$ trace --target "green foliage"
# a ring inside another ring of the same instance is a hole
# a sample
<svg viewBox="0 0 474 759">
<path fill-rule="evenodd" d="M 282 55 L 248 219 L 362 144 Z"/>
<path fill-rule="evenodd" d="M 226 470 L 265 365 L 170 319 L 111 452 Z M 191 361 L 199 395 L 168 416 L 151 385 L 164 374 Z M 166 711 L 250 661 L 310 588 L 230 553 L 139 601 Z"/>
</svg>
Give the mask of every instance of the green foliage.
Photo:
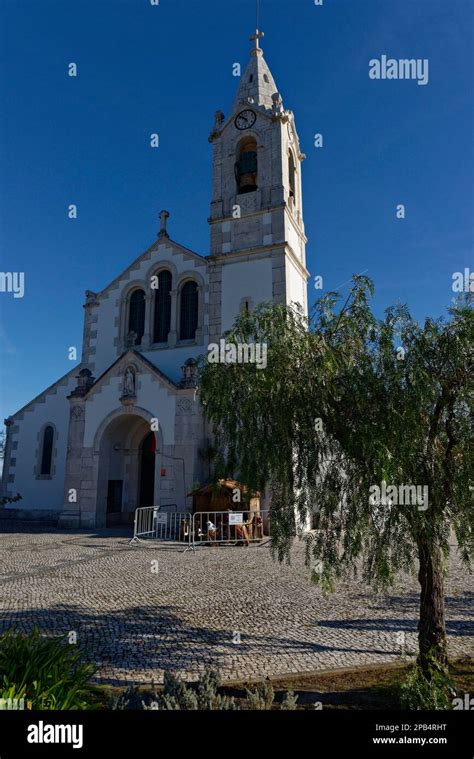
<svg viewBox="0 0 474 759">
<path fill-rule="evenodd" d="M 270 710 L 273 704 L 275 695 L 271 682 L 265 681 L 252 689 L 246 689 L 246 695 L 248 707 L 251 710 Z"/>
<path fill-rule="evenodd" d="M 39 710 L 57 710 L 86 709 L 92 706 L 91 688 L 89 683 L 95 670 L 92 665 L 84 662 L 80 649 L 66 643 L 66 636 L 51 638 L 42 637 L 37 629 L 30 634 L 26 635 L 9 632 L 0 637 L 0 698 L 24 698 L 28 708 Z"/>
<path fill-rule="evenodd" d="M 198 710 L 236 710 L 235 700 L 217 693 L 220 683 L 218 674 L 214 671 L 210 670 L 206 670 L 204 674 L 200 677 L 197 688 L 198 706 Z"/>
<path fill-rule="evenodd" d="M 226 338 L 227 344 L 256 343 L 267 344 L 267 366 L 263 370 L 254 363 L 208 363 L 203 356 L 200 367 L 200 396 L 207 419 L 213 424 L 217 448 L 226 453 L 216 463 L 216 477 L 234 477 L 254 491 L 264 491 L 271 496 L 272 553 L 280 560 L 289 559 L 291 545 L 299 524 L 316 511 L 321 529 L 315 531 L 306 546 L 308 564 L 318 563 L 312 577 L 326 590 L 333 588 L 333 580 L 362 568 L 363 579 L 383 588 L 392 584 L 398 572 L 412 572 L 419 559 L 423 622 L 420 628 L 420 655 L 424 657 L 429 644 L 436 643 L 440 661 L 446 659 L 441 566 L 449 551 L 449 534 L 453 529 L 468 572 L 474 547 L 473 467 L 474 441 L 474 316 L 471 292 L 460 296 L 446 320 L 429 318 L 420 326 L 403 305 L 388 308 L 383 319 L 376 318 L 371 309 L 372 281 L 358 275 L 344 304 L 337 293 L 328 293 L 317 301 L 309 318 L 292 306 L 265 304 L 250 312 L 241 312 Z M 412 502 L 371 502 L 371 490 L 384 484 L 394 488 L 419 487 L 428 491 L 428 508 L 419 508 Z"/>
<path fill-rule="evenodd" d="M 280 560 L 288 556 L 295 529 L 294 508 L 304 517 L 316 507 L 324 529 L 314 535 L 311 552 L 324 563 L 323 579 L 328 585 L 329 575 L 338 576 L 353 568 L 357 557 L 364 556 L 364 578 L 387 587 L 397 572 L 413 570 L 419 538 L 448 550 L 450 525 L 454 530 L 467 563 L 472 553 L 474 536 L 472 477 L 473 358 L 474 322 L 469 295 L 450 310 L 449 321 L 427 319 L 421 327 L 403 306 L 389 308 L 381 321 L 373 315 L 369 302 L 374 287 L 366 277 L 356 277 L 350 295 L 342 306 L 336 292 L 323 296 L 315 305 L 309 320 L 291 306 L 264 304 L 250 313 L 241 313 L 226 338 L 228 343 L 258 342 L 267 344 L 267 367 L 261 370 L 254 364 L 201 363 L 199 388 L 205 414 L 214 425 L 218 449 L 228 453 L 218 477 L 234 476 L 254 490 L 271 492 L 273 550 Z M 429 508 L 424 512 L 411 505 L 373 507 L 369 502 L 370 488 L 384 481 L 398 487 L 411 483 L 429 487 Z M 406 353 L 401 360 L 397 347 L 401 345 Z"/>
<path fill-rule="evenodd" d="M 282 710 L 295 710 L 299 707 L 297 707 L 298 696 L 295 695 L 293 691 L 288 691 L 285 695 L 284 699 L 281 703 L 280 708 Z"/>
<path fill-rule="evenodd" d="M 154 710 L 234 710 L 238 708 L 233 698 L 221 695 L 217 692 L 220 684 L 218 674 L 211 670 L 206 670 L 195 685 L 190 686 L 178 679 L 174 673 L 166 671 L 164 675 L 164 683 L 162 692 L 143 693 L 136 687 L 130 687 L 119 697 L 112 700 L 112 708 L 119 710 L 135 709 Z"/>
<path fill-rule="evenodd" d="M 454 692 L 452 682 L 445 668 L 441 666 L 433 654 L 426 669 L 422 669 L 419 664 L 414 665 L 400 687 L 400 700 L 402 708 L 412 710 L 446 710 L 452 708 L 452 699 L 449 695 Z"/>
<path fill-rule="evenodd" d="M 110 708 L 113 710 L 142 710 L 144 707 L 144 695 L 137 686 L 129 686 L 118 696 L 113 696 L 110 701 Z"/>
<path fill-rule="evenodd" d="M 155 702 L 147 708 L 153 709 L 176 710 L 233 710 L 237 708 L 234 699 L 218 694 L 219 678 L 216 672 L 207 670 L 199 679 L 195 689 L 178 680 L 174 674 L 169 672 L 165 672 L 164 686 L 163 691 Z"/>
<path fill-rule="evenodd" d="M 0 699 L 6 701 L 10 701 L 14 703 L 19 703 L 22 699 L 24 702 L 24 708 L 31 708 L 31 704 L 28 703 L 27 698 L 27 692 L 26 685 L 19 686 L 15 684 L 13 684 L 8 687 L 4 687 L 0 692 Z"/>
<path fill-rule="evenodd" d="M 271 710 L 275 704 L 275 693 L 270 681 L 265 681 L 250 689 L 246 689 L 246 694 L 247 706 L 249 710 Z M 296 710 L 298 697 L 292 691 L 288 691 L 285 695 L 279 706 L 280 710 Z"/>
<path fill-rule="evenodd" d="M 137 709 L 152 710 L 239 710 L 240 706 L 233 697 L 229 697 L 218 693 L 220 682 L 218 674 L 212 670 L 206 670 L 200 677 L 197 683 L 190 685 L 185 683 L 170 672 L 165 672 L 163 690 L 159 692 L 155 691 L 144 693 L 137 687 L 130 686 L 125 692 L 111 701 L 111 709 L 122 710 Z M 274 692 L 270 683 L 266 681 L 246 691 L 247 708 L 251 710 L 270 710 L 274 704 Z M 280 709 L 293 710 L 297 708 L 297 698 L 291 691 L 286 694 L 280 705 Z"/>
</svg>

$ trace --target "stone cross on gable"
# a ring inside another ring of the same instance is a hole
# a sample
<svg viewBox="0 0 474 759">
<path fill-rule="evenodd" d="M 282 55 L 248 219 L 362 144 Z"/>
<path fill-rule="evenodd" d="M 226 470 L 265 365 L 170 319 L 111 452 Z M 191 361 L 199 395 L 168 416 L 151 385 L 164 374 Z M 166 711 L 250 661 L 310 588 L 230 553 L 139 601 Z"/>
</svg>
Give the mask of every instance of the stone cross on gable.
<svg viewBox="0 0 474 759">
<path fill-rule="evenodd" d="M 167 221 L 170 215 L 168 211 L 164 210 L 162 210 L 159 215 L 161 227 L 160 228 L 159 237 L 169 237 L 169 235 L 167 231 Z"/>
</svg>

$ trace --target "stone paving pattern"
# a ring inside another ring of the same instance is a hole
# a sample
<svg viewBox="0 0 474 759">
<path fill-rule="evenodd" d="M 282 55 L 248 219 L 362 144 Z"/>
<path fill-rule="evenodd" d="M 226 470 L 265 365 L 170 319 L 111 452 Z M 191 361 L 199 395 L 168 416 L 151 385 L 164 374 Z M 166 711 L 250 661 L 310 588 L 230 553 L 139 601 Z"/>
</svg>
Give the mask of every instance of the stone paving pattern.
<svg viewBox="0 0 474 759">
<path fill-rule="evenodd" d="M 193 680 L 208 665 L 219 668 L 223 679 L 251 678 L 372 663 L 393 662 L 400 658 L 399 632 L 406 632 L 406 650 L 415 652 L 418 608 L 418 585 L 415 577 L 403 577 L 388 594 L 377 594 L 359 579 L 338 584 L 336 592 L 327 596 L 308 581 L 308 571 L 304 566 L 302 545 L 296 541 L 290 566 L 273 562 L 268 546 L 201 548 L 183 555 L 182 547 L 168 543 L 129 546 L 125 532 L 105 530 L 93 532 L 38 531 L 14 528 L 0 536 L 0 632 L 10 628 L 26 631 L 36 626 L 44 633 L 77 632 L 78 642 L 89 651 L 99 666 L 97 680 L 109 684 L 161 682 L 164 669 L 171 669 Z M 461 565 L 454 547 L 446 583 L 447 625 L 450 655 L 474 655 L 473 580 Z M 240 633 L 241 644 L 232 642 L 235 632 Z"/>
</svg>

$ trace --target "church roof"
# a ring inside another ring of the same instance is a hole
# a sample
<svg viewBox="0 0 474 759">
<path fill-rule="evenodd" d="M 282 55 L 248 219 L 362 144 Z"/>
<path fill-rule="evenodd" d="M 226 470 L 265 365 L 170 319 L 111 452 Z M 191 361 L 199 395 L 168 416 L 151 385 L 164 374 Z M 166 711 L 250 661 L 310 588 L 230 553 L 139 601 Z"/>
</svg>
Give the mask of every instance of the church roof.
<svg viewBox="0 0 474 759">
<path fill-rule="evenodd" d="M 160 237 L 143 253 L 133 261 L 105 287 L 101 291 L 93 294 L 98 298 L 104 296 L 111 290 L 117 288 L 124 279 L 128 280 L 131 276 L 139 267 L 142 262 L 146 260 L 151 260 L 153 254 L 159 250 L 159 245 L 163 244 L 174 252 L 192 260 L 201 262 L 204 266 L 207 258 L 185 247 L 166 236 L 167 237 Z"/>
<path fill-rule="evenodd" d="M 249 98 L 252 98 L 255 105 L 262 106 L 268 109 L 272 109 L 273 104 L 272 97 L 278 90 L 270 70 L 263 56 L 263 50 L 259 47 L 258 43 L 263 34 L 257 31 L 250 39 L 255 41 L 255 46 L 251 52 L 250 60 L 241 79 L 234 101 L 233 107 L 233 111 L 239 110 L 244 103 L 250 103 Z"/>
<path fill-rule="evenodd" d="M 55 394 L 60 386 L 64 386 L 68 384 L 70 378 L 81 369 L 82 364 L 78 364 L 72 369 L 35 397 L 30 401 L 8 417 L 6 418 L 15 420 L 20 419 L 25 412 L 33 409 L 32 407 L 39 403 L 44 403 L 48 395 Z"/>
</svg>

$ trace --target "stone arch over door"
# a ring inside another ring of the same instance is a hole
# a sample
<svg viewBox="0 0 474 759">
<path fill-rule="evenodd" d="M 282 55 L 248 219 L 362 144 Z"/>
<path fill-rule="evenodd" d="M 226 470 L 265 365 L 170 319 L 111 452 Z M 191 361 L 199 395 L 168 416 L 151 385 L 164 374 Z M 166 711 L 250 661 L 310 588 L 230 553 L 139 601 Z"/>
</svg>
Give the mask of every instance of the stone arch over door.
<svg viewBox="0 0 474 759">
<path fill-rule="evenodd" d="M 151 430 L 151 420 L 154 416 L 140 407 L 115 410 L 105 418 L 99 427 L 94 438 L 93 452 L 95 468 L 97 475 L 96 526 L 111 526 L 115 524 L 132 523 L 135 509 L 139 506 L 141 448 L 144 440 Z M 161 453 L 163 449 L 163 441 L 161 431 L 153 432 L 155 439 L 154 502 L 157 506 L 160 502 L 160 481 Z"/>
</svg>

